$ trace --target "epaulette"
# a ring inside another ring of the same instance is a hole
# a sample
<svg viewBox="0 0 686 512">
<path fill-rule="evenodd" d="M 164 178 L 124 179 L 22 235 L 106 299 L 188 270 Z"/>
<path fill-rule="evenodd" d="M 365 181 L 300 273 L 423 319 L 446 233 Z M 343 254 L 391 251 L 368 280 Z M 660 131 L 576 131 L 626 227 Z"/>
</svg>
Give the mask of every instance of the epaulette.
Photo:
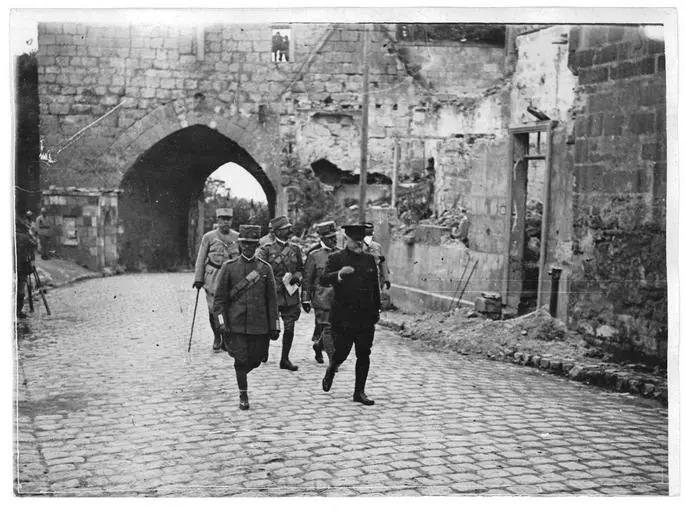
<svg viewBox="0 0 686 512">
<path fill-rule="evenodd" d="M 222 265 L 223 266 L 230 263 L 233 263 L 239 260 L 241 256 L 240 257 L 240 253 L 239 255 L 233 258 L 231 258 L 225 261 Z"/>
</svg>

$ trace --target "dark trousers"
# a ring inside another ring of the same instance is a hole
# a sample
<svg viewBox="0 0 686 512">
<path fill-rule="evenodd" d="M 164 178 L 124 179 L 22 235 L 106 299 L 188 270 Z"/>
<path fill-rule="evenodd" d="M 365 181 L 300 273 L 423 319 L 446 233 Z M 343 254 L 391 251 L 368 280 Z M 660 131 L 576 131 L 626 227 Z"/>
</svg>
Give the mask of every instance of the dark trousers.
<svg viewBox="0 0 686 512">
<path fill-rule="evenodd" d="M 332 326 L 331 330 L 333 339 L 334 351 L 332 362 L 332 366 L 336 369 L 346 360 L 354 344 L 356 358 L 355 377 L 355 393 L 364 392 L 365 386 L 370 364 L 370 357 L 373 341 L 375 329 L 375 325 L 367 326 Z"/>
<path fill-rule="evenodd" d="M 301 306 L 298 304 L 287 306 L 280 306 L 278 309 L 283 322 L 282 348 L 281 361 L 285 361 L 289 360 L 289 355 L 292 344 L 293 343 L 294 335 L 295 322 L 299 319 Z"/>
<path fill-rule="evenodd" d="M 17 273 L 17 282 L 16 313 L 22 312 L 27 289 L 27 284 L 29 276 L 24 273 Z"/>
</svg>

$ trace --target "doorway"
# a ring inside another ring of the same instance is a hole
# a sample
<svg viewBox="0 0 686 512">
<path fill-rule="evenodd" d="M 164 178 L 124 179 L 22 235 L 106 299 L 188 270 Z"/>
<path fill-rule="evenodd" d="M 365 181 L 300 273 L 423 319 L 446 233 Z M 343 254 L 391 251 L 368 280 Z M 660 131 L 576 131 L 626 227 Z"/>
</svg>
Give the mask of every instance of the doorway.
<svg viewBox="0 0 686 512">
<path fill-rule="evenodd" d="M 509 205 L 510 211 L 509 250 L 505 283 L 505 294 L 507 306 L 519 315 L 527 314 L 541 306 L 542 273 L 545 267 L 547 239 L 547 224 L 546 220 L 548 205 L 551 146 L 553 122 L 549 121 L 529 126 L 510 129 L 510 148 Z"/>
</svg>

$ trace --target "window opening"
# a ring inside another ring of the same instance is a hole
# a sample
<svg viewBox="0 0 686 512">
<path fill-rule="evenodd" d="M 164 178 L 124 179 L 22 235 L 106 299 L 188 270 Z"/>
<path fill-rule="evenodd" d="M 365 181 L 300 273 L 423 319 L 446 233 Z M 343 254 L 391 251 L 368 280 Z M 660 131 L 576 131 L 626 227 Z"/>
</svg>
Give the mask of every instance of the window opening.
<svg viewBox="0 0 686 512">
<path fill-rule="evenodd" d="M 271 57 L 271 62 L 287 62 L 291 60 L 291 31 L 290 27 L 272 27 L 272 34 Z"/>
</svg>

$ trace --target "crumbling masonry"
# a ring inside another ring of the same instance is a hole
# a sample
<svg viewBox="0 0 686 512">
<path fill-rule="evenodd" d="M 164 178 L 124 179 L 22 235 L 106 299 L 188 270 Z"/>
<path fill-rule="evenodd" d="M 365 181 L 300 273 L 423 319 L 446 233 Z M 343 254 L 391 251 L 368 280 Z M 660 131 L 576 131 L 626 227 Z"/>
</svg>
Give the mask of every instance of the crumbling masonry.
<svg viewBox="0 0 686 512">
<path fill-rule="evenodd" d="M 416 41 L 399 38 L 396 24 L 373 26 L 370 49 L 369 171 L 393 177 L 394 146 L 399 147 L 396 183 L 423 173 L 432 158 L 435 173 L 430 208 L 435 215 L 462 205 L 471 213 L 470 248 L 443 243 L 426 228 L 412 240 L 384 239 L 394 280 L 394 301 L 429 308 L 447 308 L 466 263 L 479 262 L 464 298 L 472 301 L 484 291 L 501 293 L 508 306 L 521 309 L 525 296 L 539 306 L 550 303 L 550 268 L 561 268 L 558 317 L 615 348 L 666 358 L 665 184 L 666 180 L 665 76 L 664 44 L 636 26 L 568 26 L 504 27 L 504 42 Z M 196 242 L 197 203 L 205 178 L 226 161 L 238 162 L 261 182 L 273 212 L 288 212 L 288 174 L 317 162 L 356 172 L 359 163 L 362 25 L 292 24 L 290 61 L 271 62 L 271 25 L 223 25 L 203 28 L 40 24 L 38 38 L 40 134 L 55 161 L 40 168 L 44 203 L 55 224 L 55 243 L 61 254 L 93 267 L 140 263 L 161 268 L 187 262 Z M 534 198 L 541 204 L 540 257 L 526 260 L 525 202 Z M 71 139 L 78 131 L 99 119 L 91 128 Z"/>
</svg>

